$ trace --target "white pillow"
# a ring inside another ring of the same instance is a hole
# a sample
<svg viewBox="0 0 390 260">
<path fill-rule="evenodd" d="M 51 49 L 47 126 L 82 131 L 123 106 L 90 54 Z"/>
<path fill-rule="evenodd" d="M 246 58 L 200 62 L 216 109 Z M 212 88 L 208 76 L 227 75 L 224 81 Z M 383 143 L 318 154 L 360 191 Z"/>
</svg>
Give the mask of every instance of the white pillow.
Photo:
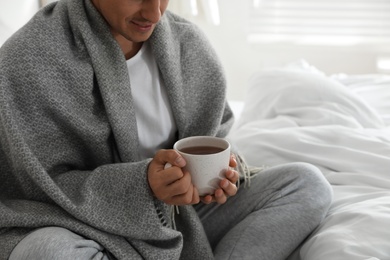
<svg viewBox="0 0 390 260">
<path fill-rule="evenodd" d="M 245 100 L 245 105 L 237 125 L 239 127 L 245 124 L 258 120 L 266 120 L 277 117 L 282 118 L 284 117 L 297 118 L 294 123 L 308 125 L 329 125 L 338 124 L 342 121 L 344 126 L 356 128 L 380 128 L 384 126 L 384 122 L 377 112 L 371 107 L 369 103 L 364 101 L 361 97 L 339 82 L 325 75 L 311 66 L 300 66 L 303 64 L 298 62 L 298 66 L 289 66 L 279 69 L 273 69 L 260 71 L 253 76 L 249 84 Z M 284 125 L 279 125 L 279 127 L 289 127 L 293 125 L 287 125 L 291 120 Z"/>
<path fill-rule="evenodd" d="M 390 125 L 390 75 L 375 74 L 357 75 L 336 74 L 331 76 L 335 80 L 336 80 L 357 94 L 379 113 L 382 118 L 387 125 Z"/>
<path fill-rule="evenodd" d="M 349 89 L 356 94 L 367 103 L 370 107 L 376 111 L 383 120 L 386 125 L 390 125 L 390 75 L 382 74 L 367 74 L 353 75 L 342 73 L 330 75 L 329 78 L 338 82 Z M 316 74 L 320 76 L 327 77 L 326 74 L 303 59 L 289 63 L 282 68 L 284 69 L 299 72 L 304 72 L 312 74 Z"/>
</svg>

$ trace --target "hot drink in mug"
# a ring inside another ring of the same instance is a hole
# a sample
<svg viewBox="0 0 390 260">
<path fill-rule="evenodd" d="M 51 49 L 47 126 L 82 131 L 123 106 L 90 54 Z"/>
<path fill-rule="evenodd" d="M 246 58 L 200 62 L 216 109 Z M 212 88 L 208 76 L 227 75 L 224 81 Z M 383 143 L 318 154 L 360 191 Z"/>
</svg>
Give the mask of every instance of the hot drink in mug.
<svg viewBox="0 0 390 260">
<path fill-rule="evenodd" d="M 207 136 L 194 136 L 179 140 L 174 145 L 174 149 L 178 151 L 188 164 L 183 168 L 191 174 L 193 184 L 197 187 L 200 196 L 211 194 L 218 188 L 220 180 L 225 177 L 225 172 L 229 169 L 230 153 L 230 146 L 229 142 L 222 138 Z"/>
</svg>

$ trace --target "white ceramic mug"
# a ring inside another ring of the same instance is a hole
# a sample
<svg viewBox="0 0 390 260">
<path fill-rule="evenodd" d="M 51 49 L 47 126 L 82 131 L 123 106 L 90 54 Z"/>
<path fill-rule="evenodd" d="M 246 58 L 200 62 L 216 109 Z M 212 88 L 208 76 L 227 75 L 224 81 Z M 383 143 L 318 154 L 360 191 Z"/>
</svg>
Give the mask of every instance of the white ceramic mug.
<svg viewBox="0 0 390 260">
<path fill-rule="evenodd" d="M 192 182 L 198 190 L 200 197 L 209 194 L 214 194 L 214 191 L 219 187 L 219 183 L 221 179 L 225 178 L 225 172 L 229 169 L 230 153 L 230 146 L 229 142 L 222 138 L 207 136 L 195 136 L 182 139 L 174 143 L 174 149 L 178 151 L 185 160 L 187 165 L 183 168 L 191 174 Z"/>
</svg>

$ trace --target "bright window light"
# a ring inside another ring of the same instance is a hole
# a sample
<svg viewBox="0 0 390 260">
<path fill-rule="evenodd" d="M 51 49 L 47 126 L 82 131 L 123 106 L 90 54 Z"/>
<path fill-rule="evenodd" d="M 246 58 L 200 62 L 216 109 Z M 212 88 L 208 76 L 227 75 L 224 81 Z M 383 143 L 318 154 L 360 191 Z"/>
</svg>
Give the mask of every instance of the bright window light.
<svg viewBox="0 0 390 260">
<path fill-rule="evenodd" d="M 390 57 L 379 57 L 377 60 L 377 67 L 379 71 L 386 72 L 390 72 Z"/>
<path fill-rule="evenodd" d="M 261 0 L 253 0 L 253 4 L 254 8 L 259 8 L 260 6 L 260 4 Z"/>
<path fill-rule="evenodd" d="M 202 2 L 206 16 L 214 25 L 219 25 L 220 23 L 220 18 L 219 9 L 218 0 L 203 0 Z"/>
<path fill-rule="evenodd" d="M 193 16 L 197 16 L 198 15 L 198 11 L 197 0 L 190 0 L 191 13 Z"/>
<path fill-rule="evenodd" d="M 390 44 L 390 0 L 273 0 L 246 0 L 250 7 L 250 11 L 248 29 L 248 41 L 252 43 L 268 43 L 283 42 L 300 44 L 321 45 L 349 46 L 363 44 Z"/>
</svg>

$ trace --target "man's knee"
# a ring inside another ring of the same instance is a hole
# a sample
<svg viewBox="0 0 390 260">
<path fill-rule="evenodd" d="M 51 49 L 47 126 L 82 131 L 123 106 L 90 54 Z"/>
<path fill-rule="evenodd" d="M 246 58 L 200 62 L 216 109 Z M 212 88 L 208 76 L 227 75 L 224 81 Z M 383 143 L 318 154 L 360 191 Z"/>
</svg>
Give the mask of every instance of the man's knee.
<svg viewBox="0 0 390 260">
<path fill-rule="evenodd" d="M 310 164 L 306 163 L 292 163 L 290 166 L 290 170 L 298 177 L 297 181 L 299 185 L 302 190 L 302 202 L 308 206 L 313 208 L 313 210 L 317 210 L 326 212 L 331 204 L 333 196 L 333 191 L 329 183 L 318 168 Z"/>
<path fill-rule="evenodd" d="M 41 228 L 34 231 L 28 235 L 15 247 L 10 256 L 9 260 L 36 259 L 107 259 L 105 255 L 101 252 L 105 249 L 93 240 L 86 239 L 75 233 L 60 227 L 44 227 L 46 228 Z"/>
</svg>

